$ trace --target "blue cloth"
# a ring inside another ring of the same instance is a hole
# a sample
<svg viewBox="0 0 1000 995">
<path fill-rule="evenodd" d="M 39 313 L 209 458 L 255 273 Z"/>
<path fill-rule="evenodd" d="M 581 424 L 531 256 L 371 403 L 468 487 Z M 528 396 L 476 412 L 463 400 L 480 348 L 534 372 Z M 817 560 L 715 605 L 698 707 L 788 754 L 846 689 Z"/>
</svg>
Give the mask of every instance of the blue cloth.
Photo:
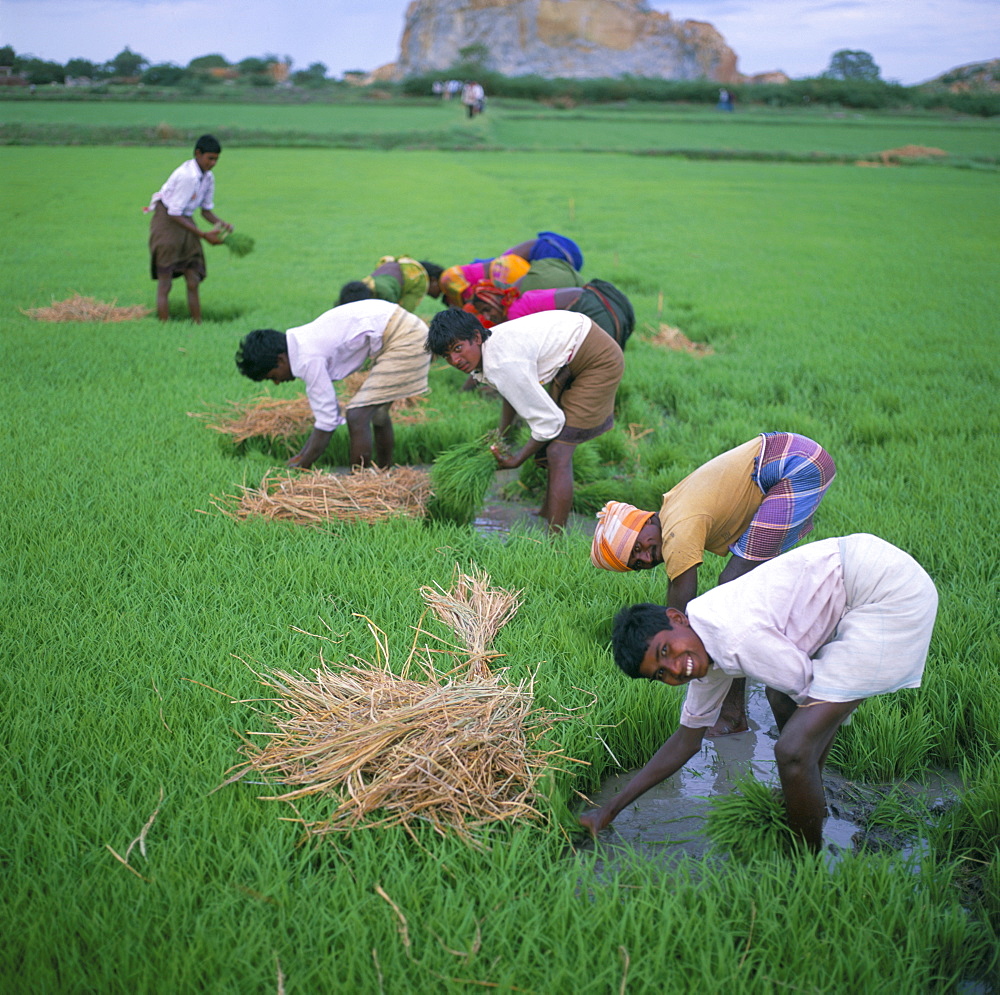
<svg viewBox="0 0 1000 995">
<path fill-rule="evenodd" d="M 581 250 L 573 240 L 553 232 L 542 231 L 538 233 L 537 242 L 531 253 L 530 263 L 538 259 L 553 258 L 559 258 L 569 261 L 575 271 L 582 271 L 584 262 Z"/>
</svg>

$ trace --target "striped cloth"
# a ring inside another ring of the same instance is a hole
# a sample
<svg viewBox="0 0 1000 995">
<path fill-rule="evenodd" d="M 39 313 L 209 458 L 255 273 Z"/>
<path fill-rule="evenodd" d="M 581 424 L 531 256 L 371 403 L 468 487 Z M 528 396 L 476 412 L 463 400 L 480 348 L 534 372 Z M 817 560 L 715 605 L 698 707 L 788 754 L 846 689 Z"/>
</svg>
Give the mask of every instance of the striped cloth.
<svg viewBox="0 0 1000 995">
<path fill-rule="evenodd" d="M 373 356 L 371 373 L 344 408 L 352 409 L 383 404 L 428 392 L 428 370 L 432 356 L 424 349 L 429 327 L 420 318 L 397 306 L 385 327 L 382 340 L 382 348 Z"/>
<path fill-rule="evenodd" d="M 610 501 L 597 514 L 598 522 L 592 542 L 591 561 L 595 567 L 622 572 L 629 570 L 628 560 L 640 531 L 653 515 L 653 512 L 644 511 L 624 502 Z"/>
<path fill-rule="evenodd" d="M 764 435 L 761 453 L 755 461 L 753 479 L 764 495 L 764 499 L 745 532 L 729 547 L 732 553 L 744 559 L 755 561 L 769 560 L 787 551 L 813 529 L 813 514 L 837 474 L 833 458 L 817 442 L 795 433 L 768 433 Z"/>
</svg>

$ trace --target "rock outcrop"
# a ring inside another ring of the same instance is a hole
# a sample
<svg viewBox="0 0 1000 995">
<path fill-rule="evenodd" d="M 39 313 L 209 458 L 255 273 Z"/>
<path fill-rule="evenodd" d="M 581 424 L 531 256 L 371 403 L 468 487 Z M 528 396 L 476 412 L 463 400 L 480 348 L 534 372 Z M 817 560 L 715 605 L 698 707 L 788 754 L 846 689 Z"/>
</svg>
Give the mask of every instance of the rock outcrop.
<svg viewBox="0 0 1000 995">
<path fill-rule="evenodd" d="M 508 76 L 535 74 L 545 77 L 589 78 L 628 75 L 681 80 L 708 79 L 724 83 L 738 82 L 737 57 L 712 24 L 689 20 L 676 22 L 668 14 L 654 11 L 642 0 L 413 0 L 407 11 L 397 68 L 399 77 L 444 71 L 461 61 L 460 49 L 479 44 L 488 52 L 485 67 Z"/>
</svg>

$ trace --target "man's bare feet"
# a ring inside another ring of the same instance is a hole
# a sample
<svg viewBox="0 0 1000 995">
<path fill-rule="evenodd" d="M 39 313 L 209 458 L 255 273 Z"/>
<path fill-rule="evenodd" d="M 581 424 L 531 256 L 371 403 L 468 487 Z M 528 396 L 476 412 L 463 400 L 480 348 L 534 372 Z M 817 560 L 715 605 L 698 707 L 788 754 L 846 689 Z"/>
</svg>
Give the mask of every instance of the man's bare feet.
<svg viewBox="0 0 1000 995">
<path fill-rule="evenodd" d="M 715 738 L 740 733 L 748 730 L 745 699 L 746 683 L 746 678 L 739 678 L 733 680 L 729 690 L 723 702 L 718 720 L 712 728 L 707 731 L 705 735 L 710 738 Z"/>
</svg>

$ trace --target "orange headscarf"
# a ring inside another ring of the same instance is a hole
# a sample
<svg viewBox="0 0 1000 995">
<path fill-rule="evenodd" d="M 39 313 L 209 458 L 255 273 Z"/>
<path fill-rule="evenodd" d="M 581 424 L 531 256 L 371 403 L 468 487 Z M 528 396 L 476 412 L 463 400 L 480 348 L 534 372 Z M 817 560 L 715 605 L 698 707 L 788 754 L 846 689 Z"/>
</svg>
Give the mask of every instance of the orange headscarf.
<svg viewBox="0 0 1000 995">
<path fill-rule="evenodd" d="M 502 311 L 505 321 L 509 307 L 520 297 L 520 292 L 514 287 L 504 287 L 498 286 L 488 278 L 477 282 L 473 285 L 468 296 L 468 302 L 463 306 L 464 310 L 475 315 L 484 327 L 490 328 L 497 324 L 480 311 L 480 305 L 485 304 Z"/>
<path fill-rule="evenodd" d="M 629 504 L 610 500 L 597 514 L 598 522 L 592 543 L 591 554 L 591 562 L 595 567 L 622 572 L 629 571 L 628 560 L 639 533 L 654 513 L 641 510 Z"/>
</svg>

